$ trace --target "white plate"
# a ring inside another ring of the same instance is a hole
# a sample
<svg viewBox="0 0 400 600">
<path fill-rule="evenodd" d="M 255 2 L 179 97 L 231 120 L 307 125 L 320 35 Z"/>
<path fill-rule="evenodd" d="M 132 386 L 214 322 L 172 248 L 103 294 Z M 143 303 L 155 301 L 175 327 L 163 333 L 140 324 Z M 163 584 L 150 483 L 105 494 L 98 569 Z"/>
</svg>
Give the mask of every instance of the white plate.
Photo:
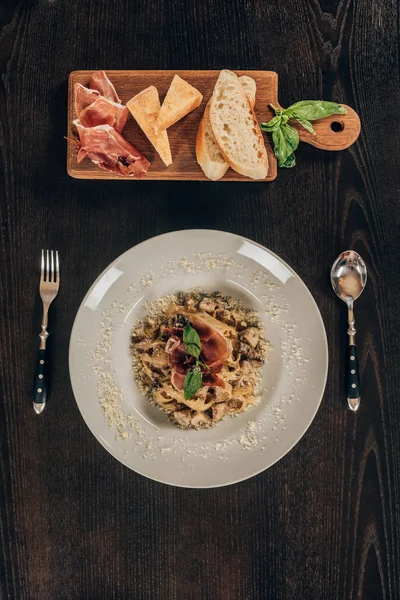
<svg viewBox="0 0 400 600">
<path fill-rule="evenodd" d="M 116 259 L 95 281 L 79 308 L 71 335 L 69 361 L 72 386 L 81 414 L 97 440 L 118 460 L 140 474 L 167 484 L 195 488 L 208 488 L 226 485 L 246 479 L 266 469 L 280 459 L 298 442 L 312 422 L 321 401 L 327 377 L 328 353 L 325 329 L 317 306 L 306 286 L 294 271 L 277 256 L 258 244 L 235 234 L 208 230 L 187 230 L 161 235 L 135 246 Z M 259 403 L 238 416 L 226 419 L 213 428 L 204 430 L 181 430 L 138 392 L 131 370 L 129 348 L 131 328 L 136 319 L 146 314 L 146 303 L 169 293 L 188 290 L 197 286 L 210 291 L 217 290 L 242 299 L 246 306 L 258 311 L 273 349 L 263 372 L 263 393 Z M 107 409 L 105 413 L 99 398 L 106 398 Z"/>
</svg>

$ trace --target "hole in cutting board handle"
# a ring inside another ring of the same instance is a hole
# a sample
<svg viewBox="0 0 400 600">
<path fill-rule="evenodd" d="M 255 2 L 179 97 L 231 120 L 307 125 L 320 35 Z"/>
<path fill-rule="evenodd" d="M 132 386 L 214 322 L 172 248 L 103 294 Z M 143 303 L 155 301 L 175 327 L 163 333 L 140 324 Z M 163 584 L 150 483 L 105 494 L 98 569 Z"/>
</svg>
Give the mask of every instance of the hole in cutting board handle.
<svg viewBox="0 0 400 600">
<path fill-rule="evenodd" d="M 333 132 L 337 133 L 343 131 L 344 129 L 344 122 L 334 121 L 331 123 L 331 128 Z"/>
</svg>

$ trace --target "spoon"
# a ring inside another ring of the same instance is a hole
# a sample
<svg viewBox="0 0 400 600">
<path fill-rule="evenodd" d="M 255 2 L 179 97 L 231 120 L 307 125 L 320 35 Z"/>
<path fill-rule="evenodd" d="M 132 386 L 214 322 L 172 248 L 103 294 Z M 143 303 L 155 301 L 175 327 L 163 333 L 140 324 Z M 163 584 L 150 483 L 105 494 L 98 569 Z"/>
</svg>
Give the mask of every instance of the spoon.
<svg viewBox="0 0 400 600">
<path fill-rule="evenodd" d="M 331 283 L 335 294 L 346 303 L 348 308 L 348 327 L 349 344 L 347 362 L 347 400 L 349 409 L 355 412 L 359 409 L 361 397 L 360 390 L 360 382 L 358 360 L 355 342 L 355 336 L 356 332 L 353 308 L 354 301 L 360 296 L 365 287 L 367 279 L 367 270 L 364 262 L 360 255 L 354 251 L 349 250 L 340 254 L 334 263 L 331 270 Z"/>
</svg>

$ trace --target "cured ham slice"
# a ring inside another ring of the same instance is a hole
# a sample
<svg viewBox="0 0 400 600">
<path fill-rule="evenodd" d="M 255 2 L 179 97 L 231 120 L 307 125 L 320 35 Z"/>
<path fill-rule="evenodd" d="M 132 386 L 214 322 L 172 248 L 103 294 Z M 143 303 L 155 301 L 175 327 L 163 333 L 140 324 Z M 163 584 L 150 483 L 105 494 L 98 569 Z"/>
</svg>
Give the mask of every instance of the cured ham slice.
<svg viewBox="0 0 400 600">
<path fill-rule="evenodd" d="M 129 111 L 127 107 L 107 99 L 105 97 L 99 96 L 95 101 L 90 104 L 79 113 L 79 120 L 82 126 L 87 127 L 94 127 L 98 125 L 107 124 L 115 128 L 117 132 L 121 133 L 126 123 L 129 113 Z"/>
<path fill-rule="evenodd" d="M 178 391 L 182 391 L 184 388 L 184 382 L 186 377 L 186 373 L 179 373 L 174 369 L 172 369 L 171 378 L 171 382 L 174 388 Z"/>
<path fill-rule="evenodd" d="M 224 387 L 225 383 L 216 373 L 222 369 L 222 365 L 230 355 L 231 349 L 226 339 L 212 328 L 208 325 L 200 321 L 192 320 L 191 325 L 196 330 L 199 335 L 202 348 L 201 359 L 209 368 L 209 370 L 203 369 L 203 386 L 215 386 Z M 170 364 L 172 369 L 171 378 L 172 385 L 179 391 L 183 390 L 185 378 L 187 372 L 194 362 L 194 358 L 187 353 L 185 346 L 182 341 L 183 330 L 174 329 L 174 333 L 167 342 L 165 350 L 170 356 Z"/>
<path fill-rule="evenodd" d="M 128 108 L 122 104 L 113 85 L 103 70 L 91 74 L 89 88 L 77 83 L 74 88 L 76 120 L 72 123 L 76 126 L 81 143 L 74 141 L 79 147 L 77 158 L 78 164 L 87 157 L 94 163 L 104 170 L 124 176 L 136 177 L 138 178 L 146 174 L 150 165 L 146 158 L 133 146 L 121 136 L 129 114 Z"/>
<path fill-rule="evenodd" d="M 110 100 L 117 103 L 121 103 L 121 102 L 113 85 L 109 79 L 104 71 L 97 71 L 91 74 L 89 86 L 91 89 L 99 91 L 101 95 Z"/>
<path fill-rule="evenodd" d="M 80 113 L 88 106 L 100 97 L 100 92 L 94 89 L 90 89 L 78 83 L 76 83 L 74 87 L 74 101 L 76 116 L 79 117 Z"/>
<path fill-rule="evenodd" d="M 192 326 L 197 332 L 200 338 L 202 349 L 202 355 L 204 362 L 208 365 L 210 369 L 214 369 L 222 364 L 230 356 L 231 349 L 225 337 L 219 333 L 209 325 L 199 320 L 192 320 Z"/>
<path fill-rule="evenodd" d="M 139 178 L 147 172 L 150 164 L 144 156 L 135 148 L 124 139 L 114 128 L 107 124 L 93 127 L 86 127 L 82 126 L 78 119 L 73 122 L 77 129 L 80 140 L 80 147 L 77 158 L 78 163 L 87 157 L 104 170 L 125 176 L 135 177 Z"/>
</svg>

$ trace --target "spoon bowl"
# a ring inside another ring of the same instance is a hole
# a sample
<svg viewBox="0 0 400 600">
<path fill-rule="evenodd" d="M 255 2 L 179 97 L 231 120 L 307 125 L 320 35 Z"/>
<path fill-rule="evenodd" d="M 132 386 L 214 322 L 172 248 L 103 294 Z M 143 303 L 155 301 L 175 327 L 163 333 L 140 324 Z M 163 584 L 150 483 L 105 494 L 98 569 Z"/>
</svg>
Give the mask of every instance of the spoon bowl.
<svg viewBox="0 0 400 600">
<path fill-rule="evenodd" d="M 356 300 L 360 296 L 364 289 L 367 281 L 367 271 L 365 263 L 359 254 L 354 251 L 351 250 L 341 253 L 334 263 L 331 270 L 331 281 L 332 287 L 338 297 L 342 299 L 348 305 Z"/>
</svg>

